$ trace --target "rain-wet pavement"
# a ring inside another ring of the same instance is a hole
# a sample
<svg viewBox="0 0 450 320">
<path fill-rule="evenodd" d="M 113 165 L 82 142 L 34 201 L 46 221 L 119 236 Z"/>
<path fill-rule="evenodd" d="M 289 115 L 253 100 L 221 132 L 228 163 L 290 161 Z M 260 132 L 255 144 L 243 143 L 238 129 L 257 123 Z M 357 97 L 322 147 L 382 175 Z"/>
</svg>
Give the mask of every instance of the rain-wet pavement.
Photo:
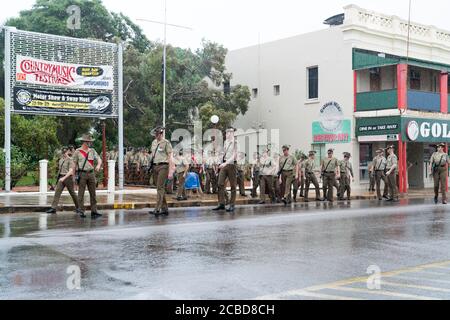
<svg viewBox="0 0 450 320">
<path fill-rule="evenodd" d="M 450 299 L 450 207 L 432 204 L 430 200 L 403 200 L 397 204 L 373 201 L 338 202 L 333 205 L 322 203 L 299 204 L 288 208 L 281 206 L 239 206 L 235 214 L 214 213 L 208 208 L 176 209 L 167 217 L 156 218 L 149 215 L 147 210 L 103 212 L 105 217 L 97 220 L 82 220 L 69 212 L 55 216 L 30 214 L 0 215 L 0 299 L 340 299 Z M 369 269 L 382 271 L 380 290 L 369 290 L 366 285 Z M 81 272 L 81 290 L 70 288 L 78 267 Z"/>
</svg>

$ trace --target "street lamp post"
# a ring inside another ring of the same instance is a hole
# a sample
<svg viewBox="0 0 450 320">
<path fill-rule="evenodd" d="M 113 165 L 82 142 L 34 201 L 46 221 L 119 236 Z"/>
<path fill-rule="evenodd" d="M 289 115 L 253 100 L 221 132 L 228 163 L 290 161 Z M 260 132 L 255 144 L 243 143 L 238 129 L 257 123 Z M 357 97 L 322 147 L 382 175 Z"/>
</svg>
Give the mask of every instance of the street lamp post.
<svg viewBox="0 0 450 320">
<path fill-rule="evenodd" d="M 167 75 L 166 71 L 167 59 L 167 26 L 168 26 L 190 30 L 192 31 L 193 29 L 189 27 L 167 23 L 167 0 L 164 0 L 164 20 L 163 22 L 145 19 L 136 19 L 139 21 L 147 22 L 151 23 L 162 24 L 164 25 L 164 29 L 163 52 L 163 106 L 163 127 L 166 127 L 166 86 L 167 80 L 166 75 Z"/>
</svg>

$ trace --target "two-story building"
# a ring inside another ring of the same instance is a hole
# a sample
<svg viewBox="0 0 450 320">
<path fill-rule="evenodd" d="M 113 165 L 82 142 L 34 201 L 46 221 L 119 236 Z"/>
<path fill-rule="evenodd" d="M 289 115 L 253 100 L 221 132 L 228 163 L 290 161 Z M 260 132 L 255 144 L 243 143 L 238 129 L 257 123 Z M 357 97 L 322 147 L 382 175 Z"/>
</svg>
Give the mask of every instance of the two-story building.
<svg viewBox="0 0 450 320">
<path fill-rule="evenodd" d="M 366 10 L 352 4 L 344 8 L 345 12 L 325 21 L 331 28 L 290 38 L 232 51 L 228 54 L 226 63 L 228 70 L 233 73 L 233 82 L 250 86 L 252 94 L 249 112 L 236 120 L 236 126 L 245 130 L 253 128 L 279 129 L 280 144 L 291 144 L 292 148 L 307 152 L 311 149 L 318 151 L 318 161 L 326 155 L 326 149 L 333 148 L 340 159 L 344 151 L 351 152 L 357 186 L 365 187 L 369 180 L 368 169 L 377 149 L 394 144 L 399 158 L 399 184 L 401 192 L 407 192 L 408 187 L 419 188 L 432 186 L 432 178 L 428 168 L 429 160 L 437 142 L 450 142 L 450 129 L 448 72 L 450 68 L 450 32 L 408 21 L 392 16 Z"/>
</svg>

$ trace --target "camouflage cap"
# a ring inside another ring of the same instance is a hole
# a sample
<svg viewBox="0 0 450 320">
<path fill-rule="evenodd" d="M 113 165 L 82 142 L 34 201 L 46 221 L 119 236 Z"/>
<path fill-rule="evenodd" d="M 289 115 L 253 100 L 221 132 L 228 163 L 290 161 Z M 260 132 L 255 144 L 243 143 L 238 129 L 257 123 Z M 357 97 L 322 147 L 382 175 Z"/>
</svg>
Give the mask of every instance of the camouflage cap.
<svg viewBox="0 0 450 320">
<path fill-rule="evenodd" d="M 78 139 L 79 141 L 84 142 L 93 142 L 95 141 L 90 134 L 83 134 L 81 138 Z"/>
<path fill-rule="evenodd" d="M 159 126 L 151 130 L 150 134 L 153 136 L 155 136 L 159 134 L 163 134 L 165 130 L 165 127 Z"/>
</svg>

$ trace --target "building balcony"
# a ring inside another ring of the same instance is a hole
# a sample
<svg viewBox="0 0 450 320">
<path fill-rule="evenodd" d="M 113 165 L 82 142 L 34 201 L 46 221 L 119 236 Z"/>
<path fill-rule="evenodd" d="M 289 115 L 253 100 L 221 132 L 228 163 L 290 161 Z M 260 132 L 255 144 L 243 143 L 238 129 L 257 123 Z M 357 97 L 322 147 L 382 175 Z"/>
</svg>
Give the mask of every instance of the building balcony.
<svg viewBox="0 0 450 320">
<path fill-rule="evenodd" d="M 408 95 L 407 99 L 408 103 L 408 109 L 417 111 L 436 112 L 440 112 L 441 108 L 441 100 L 440 93 L 420 91 L 408 89 Z"/>
<path fill-rule="evenodd" d="M 357 93 L 356 102 L 356 108 L 357 112 L 381 110 L 396 109 L 398 108 L 398 94 L 397 89 L 392 89 L 388 90 L 376 91 Z"/>
</svg>

